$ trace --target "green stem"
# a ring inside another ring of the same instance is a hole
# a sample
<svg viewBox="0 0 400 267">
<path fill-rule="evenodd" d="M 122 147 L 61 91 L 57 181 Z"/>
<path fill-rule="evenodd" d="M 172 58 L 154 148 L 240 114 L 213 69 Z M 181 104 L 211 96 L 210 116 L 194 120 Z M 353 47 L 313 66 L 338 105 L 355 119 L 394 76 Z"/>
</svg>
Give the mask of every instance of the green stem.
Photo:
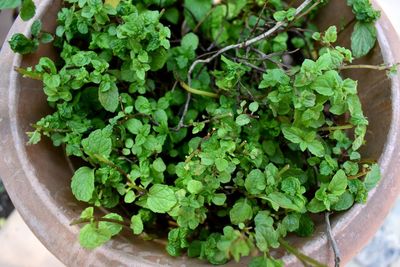
<svg viewBox="0 0 400 267">
<path fill-rule="evenodd" d="M 319 262 L 302 253 L 297 249 L 281 238 L 280 237 L 279 242 L 289 253 L 290 253 L 296 256 L 297 258 L 303 262 L 304 262 L 311 264 L 312 266 L 319 267 L 327 267 L 326 265 Z"/>
<path fill-rule="evenodd" d="M 40 131 L 51 132 L 64 133 L 68 133 L 72 131 L 66 129 L 50 128 L 45 127 L 35 124 L 31 125 L 38 130 Z"/>
<path fill-rule="evenodd" d="M 290 166 L 291 165 L 287 164 L 278 172 L 278 177 L 279 177 L 285 172 L 288 170 L 289 170 Z"/>
<path fill-rule="evenodd" d="M 231 113 L 228 113 L 224 114 L 218 115 L 209 119 L 203 121 L 195 122 L 194 122 L 190 124 L 185 125 L 181 126 L 187 128 L 193 126 L 196 122 L 196 124 L 203 123 L 209 123 L 213 121 L 228 117 L 233 117 L 233 114 Z"/>
<path fill-rule="evenodd" d="M 92 156 L 101 162 L 104 163 L 109 166 L 117 170 L 121 175 L 125 176 L 128 181 L 128 186 L 136 190 L 142 195 L 146 194 L 147 192 L 147 190 L 132 183 L 130 177 L 128 173 L 127 173 L 120 167 L 111 161 L 100 155 L 96 154 L 95 154 Z"/>
<path fill-rule="evenodd" d="M 121 226 L 125 226 L 130 227 L 130 223 L 123 221 L 118 220 L 109 218 L 94 217 L 90 219 L 86 218 L 84 219 L 82 218 L 74 220 L 70 223 L 70 226 L 86 223 L 91 223 L 93 218 L 96 222 L 108 222 L 123 225 Z"/>
<path fill-rule="evenodd" d="M 346 124 L 346 125 L 335 126 L 323 127 L 318 130 L 321 131 L 326 131 L 343 130 L 350 129 L 354 127 L 354 126 L 350 124 Z"/>
<path fill-rule="evenodd" d="M 192 88 L 188 85 L 182 81 L 180 81 L 180 85 L 183 86 L 181 87 L 190 93 L 194 94 L 199 95 L 210 97 L 217 98 L 219 97 L 218 94 L 210 92 L 200 90 Z"/>
<path fill-rule="evenodd" d="M 359 64 L 355 65 L 344 65 L 340 67 L 339 66 L 339 70 L 352 69 L 367 69 L 382 70 L 387 70 L 391 68 L 391 66 L 384 66 L 374 65 L 362 64 Z"/>
<path fill-rule="evenodd" d="M 43 79 L 41 74 L 30 71 L 27 70 L 23 68 L 15 67 L 15 71 L 17 71 L 17 72 L 25 77 L 27 77 L 33 79 L 42 81 Z"/>
<path fill-rule="evenodd" d="M 359 178 L 366 175 L 366 173 L 367 175 L 369 171 L 364 171 L 362 172 L 361 172 L 355 175 L 349 176 L 348 175 L 348 179 L 352 180 L 355 179 Z"/>
</svg>

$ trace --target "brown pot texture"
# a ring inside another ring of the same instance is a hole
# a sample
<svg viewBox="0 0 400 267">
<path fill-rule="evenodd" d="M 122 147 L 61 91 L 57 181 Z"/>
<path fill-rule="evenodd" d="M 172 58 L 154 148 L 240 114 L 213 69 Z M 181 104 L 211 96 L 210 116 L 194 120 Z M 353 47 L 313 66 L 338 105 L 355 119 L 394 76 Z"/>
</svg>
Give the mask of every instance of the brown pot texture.
<svg viewBox="0 0 400 267">
<path fill-rule="evenodd" d="M 14 67 L 35 65 L 41 56 L 55 56 L 50 45 L 41 47 L 37 53 L 22 57 L 13 53 L 6 43 L 0 53 L 0 150 L 2 154 L 0 158 L 0 174 L 14 204 L 30 228 L 50 251 L 68 266 L 208 266 L 203 262 L 182 257 L 174 258 L 167 255 L 163 246 L 150 241 L 144 242 L 134 237 L 127 232 L 95 250 L 88 250 L 81 248 L 77 240 L 79 226 L 68 226 L 72 219 L 77 218 L 84 206 L 73 198 L 70 188 L 70 181 L 73 171 L 62 150 L 53 147 L 49 141 L 45 140 L 34 146 L 25 146 L 27 139 L 25 132 L 31 130 L 30 124 L 50 112 L 40 82 L 23 78 L 14 71 Z M 348 262 L 370 239 L 378 229 L 397 197 L 400 190 L 400 96 L 400 75 L 388 79 L 384 73 L 372 70 L 352 70 L 344 74 L 358 81 L 360 97 L 366 114 L 370 122 L 367 137 L 367 144 L 362 152 L 365 157 L 379 159 L 383 178 L 378 187 L 370 192 L 367 205 L 356 205 L 346 212 L 337 215 L 332 218 L 333 233 L 341 251 L 342 263 Z M 369 55 L 355 63 L 374 64 L 400 62 L 400 41 L 388 17 L 383 13 L 377 25 L 379 43 Z M 350 24 L 339 34 L 339 43 L 348 47 L 353 24 L 351 10 L 345 5 L 345 1 L 332 1 L 321 11 L 318 23 L 322 31 L 332 24 L 343 25 Z M 292 238 L 291 241 L 306 254 L 330 266 L 333 262 L 333 253 L 327 242 L 324 223 L 321 221 L 317 226 L 316 232 L 312 238 Z M 44 26 L 44 30 L 54 31 L 60 0 L 37 0 L 36 18 L 41 18 Z M 20 32 L 29 35 L 31 20 L 27 23 L 17 19 L 8 36 Z M 288 267 L 300 265 L 294 256 L 281 253 Z M 230 262 L 228 266 L 243 266 L 246 260 L 240 263 Z M 374 0 L 374 4 L 379 9 L 379 0 Z"/>
</svg>

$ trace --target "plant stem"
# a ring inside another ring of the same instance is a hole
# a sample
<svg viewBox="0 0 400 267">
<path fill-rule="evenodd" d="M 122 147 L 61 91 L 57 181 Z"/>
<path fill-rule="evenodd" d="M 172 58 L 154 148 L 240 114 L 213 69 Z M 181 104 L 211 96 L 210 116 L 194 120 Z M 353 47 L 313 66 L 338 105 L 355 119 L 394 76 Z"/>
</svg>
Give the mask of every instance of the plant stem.
<svg viewBox="0 0 400 267">
<path fill-rule="evenodd" d="M 100 155 L 96 154 L 95 153 L 94 157 L 101 162 L 106 164 L 111 167 L 117 170 L 121 175 L 125 176 L 128 182 L 128 185 L 139 192 L 139 194 L 143 195 L 148 192 L 147 191 L 147 190 L 132 183 L 130 177 L 128 173 L 127 173 L 120 167 L 111 161 L 107 159 Z"/>
<path fill-rule="evenodd" d="M 305 262 L 311 264 L 312 266 L 319 267 L 327 267 L 327 266 L 317 261 L 302 253 L 294 247 L 292 246 L 287 242 L 281 238 L 280 237 L 279 242 L 289 253 L 290 253 L 294 255 L 300 260 L 303 262 Z"/>
<path fill-rule="evenodd" d="M 187 128 L 193 126 L 194 124 L 195 123 L 197 124 L 202 123 L 209 123 L 213 121 L 228 117 L 233 117 L 233 114 L 232 113 L 228 113 L 224 114 L 218 115 L 209 119 L 197 122 L 193 122 L 193 123 L 181 126 L 184 128 Z"/>
<path fill-rule="evenodd" d="M 86 219 L 88 218 L 82 219 L 82 218 L 75 220 L 70 223 L 70 226 L 86 223 L 90 223 L 92 220 L 93 219 L 98 222 L 108 222 L 118 224 L 125 226 L 130 227 L 130 223 L 123 221 L 118 220 L 109 218 L 94 217 L 91 219 Z"/>
<path fill-rule="evenodd" d="M 193 62 L 189 69 L 188 74 L 188 83 L 190 86 L 191 82 L 191 75 L 197 65 L 203 63 L 205 64 L 210 62 L 217 57 L 222 54 L 228 51 L 233 49 L 244 48 L 249 46 L 266 38 L 270 36 L 275 32 L 281 27 L 285 25 L 285 22 L 279 22 L 277 23 L 276 23 L 274 27 L 273 27 L 267 31 L 251 39 L 237 44 L 227 46 L 217 51 L 211 56 L 205 59 L 199 59 Z M 295 16 L 296 16 L 312 2 L 314 0 L 306 0 L 296 9 Z"/>
<path fill-rule="evenodd" d="M 206 96 L 209 97 L 218 98 L 218 94 L 206 91 L 195 89 L 189 86 L 189 85 L 182 81 L 180 81 L 180 85 L 183 86 L 181 87 L 190 93 L 198 95 Z"/>
<path fill-rule="evenodd" d="M 348 179 L 353 180 L 351 179 L 356 179 L 365 175 L 368 174 L 369 171 L 365 171 L 361 172 L 355 175 L 349 176 L 348 175 Z"/>
<path fill-rule="evenodd" d="M 335 267 L 339 267 L 340 265 L 341 258 L 340 257 L 340 251 L 338 247 L 337 243 L 333 236 L 329 216 L 330 215 L 329 212 L 325 212 L 325 218 L 327 237 L 328 235 L 328 240 L 331 246 L 334 253 Z"/>
<path fill-rule="evenodd" d="M 356 65 L 344 65 L 340 67 L 339 66 L 339 70 L 352 69 L 366 69 L 383 70 L 387 70 L 391 68 L 391 66 L 385 66 L 373 65 L 363 64 L 360 64 Z"/>
<path fill-rule="evenodd" d="M 354 127 L 354 126 L 350 124 L 345 124 L 347 125 L 333 126 L 323 127 L 318 130 L 321 131 L 326 131 L 343 130 L 350 129 Z"/>
<path fill-rule="evenodd" d="M 43 79 L 42 75 L 38 73 L 32 72 L 34 71 L 29 71 L 23 68 L 17 67 L 13 68 L 20 74 L 26 77 L 33 79 L 42 81 Z"/>
</svg>

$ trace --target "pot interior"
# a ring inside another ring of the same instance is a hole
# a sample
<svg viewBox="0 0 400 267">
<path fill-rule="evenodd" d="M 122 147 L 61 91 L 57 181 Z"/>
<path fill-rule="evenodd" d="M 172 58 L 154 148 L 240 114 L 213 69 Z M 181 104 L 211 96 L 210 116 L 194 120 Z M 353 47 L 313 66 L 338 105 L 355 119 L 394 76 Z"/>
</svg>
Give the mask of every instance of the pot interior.
<svg viewBox="0 0 400 267">
<path fill-rule="evenodd" d="M 362 151 L 365 158 L 372 159 L 379 159 L 385 144 L 390 126 L 392 114 L 391 97 L 391 83 L 384 72 L 379 72 L 374 70 L 359 69 L 343 72 L 344 76 L 358 80 L 358 88 L 365 114 L 370 123 L 366 138 L 367 142 Z M 73 172 L 61 148 L 54 148 L 48 139 L 44 138 L 38 145 L 24 147 L 39 183 L 43 186 L 63 215 L 70 219 L 77 218 L 84 206 L 73 198 L 70 188 L 70 182 Z M 30 125 L 51 111 L 47 104 L 41 83 L 36 81 L 19 77 L 20 87 L 17 88 L 19 96 L 17 101 L 18 133 L 21 138 L 27 140 L 25 132 L 32 130 Z M 105 245 L 109 251 L 116 251 L 123 257 L 136 257 L 140 257 L 149 262 L 179 266 L 186 263 L 184 258 L 175 259 L 168 256 L 164 250 L 163 246 L 152 242 L 145 242 L 133 237 L 128 231 Z M 346 6 L 345 1 L 330 1 L 330 4 L 323 8 L 316 21 L 321 31 L 325 30 L 328 26 L 333 24 L 337 25 L 339 33 L 338 43 L 350 48 L 350 37 L 354 23 L 353 17 L 350 9 Z M 55 57 L 55 53 L 50 46 L 43 46 L 36 54 L 23 57 L 21 66 L 31 66 L 36 64 L 41 56 Z M 42 19 L 45 30 L 54 32 L 56 15 L 59 5 L 54 4 L 49 7 Z M 361 60 L 355 60 L 353 64 L 380 64 L 384 61 L 378 44 L 372 52 Z M 294 242 L 301 246 L 308 240 L 297 238 L 293 238 Z M 200 266 L 205 264 L 199 261 L 193 261 L 189 266 Z M 317 232 L 323 232 L 324 223 L 318 223 Z M 347 213 L 343 213 L 332 218 L 334 222 Z M 244 265 L 231 262 L 231 266 L 242 266 Z M 77 226 L 73 226 L 74 231 L 75 235 Z M 70 265 L 76 264 L 70 261 Z"/>
</svg>

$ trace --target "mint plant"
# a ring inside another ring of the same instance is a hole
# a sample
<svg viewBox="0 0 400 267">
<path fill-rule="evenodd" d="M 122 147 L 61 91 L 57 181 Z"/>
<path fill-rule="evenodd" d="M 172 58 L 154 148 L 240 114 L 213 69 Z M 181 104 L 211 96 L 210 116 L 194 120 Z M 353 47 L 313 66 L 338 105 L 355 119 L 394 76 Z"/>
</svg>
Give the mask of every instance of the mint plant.
<svg viewBox="0 0 400 267">
<path fill-rule="evenodd" d="M 366 203 L 368 193 L 380 180 L 379 165 L 374 161 L 364 160 L 358 149 L 364 145 L 368 122 L 363 113 L 356 81 L 341 75 L 342 69 L 367 67 L 391 71 L 387 66 L 352 65 L 353 58 L 367 54 L 375 44 L 375 29 L 372 23 L 380 16 L 367 1 L 349 1 L 357 20 L 352 39 L 352 50 L 335 45 L 338 30 L 334 26 L 318 31 L 311 18 L 323 2 L 307 0 L 295 9 L 286 1 L 267 1 L 231 0 L 219 2 L 186 0 L 137 1 L 66 0 L 58 15 L 54 44 L 60 56 L 56 61 L 43 56 L 35 66 L 17 70 L 24 76 L 43 81 L 43 89 L 49 104 L 55 111 L 34 124 L 29 136 L 29 144 L 37 144 L 44 135 L 51 139 L 54 145 L 64 147 L 67 156 L 80 158 L 84 163 L 76 169 L 71 181 L 72 192 L 77 200 L 88 203 L 88 207 L 73 224 L 84 224 L 79 235 L 81 246 L 88 248 L 99 247 L 126 227 L 131 229 L 132 233 L 147 240 L 167 236 L 166 251 L 173 256 L 188 255 L 217 265 L 252 255 L 250 267 L 283 266 L 283 261 L 273 258 L 271 251 L 280 246 L 312 266 L 324 266 L 301 253 L 284 239 L 290 233 L 303 237 L 312 236 L 315 227 L 311 214 L 325 213 L 329 226 L 329 213 L 346 211 L 356 203 Z M 33 40 L 14 37 L 10 42 L 15 51 L 24 54 L 35 50 L 40 40 L 50 40 L 35 21 L 32 31 Z M 103 217 L 94 214 L 101 207 L 111 211 Z"/>
</svg>

